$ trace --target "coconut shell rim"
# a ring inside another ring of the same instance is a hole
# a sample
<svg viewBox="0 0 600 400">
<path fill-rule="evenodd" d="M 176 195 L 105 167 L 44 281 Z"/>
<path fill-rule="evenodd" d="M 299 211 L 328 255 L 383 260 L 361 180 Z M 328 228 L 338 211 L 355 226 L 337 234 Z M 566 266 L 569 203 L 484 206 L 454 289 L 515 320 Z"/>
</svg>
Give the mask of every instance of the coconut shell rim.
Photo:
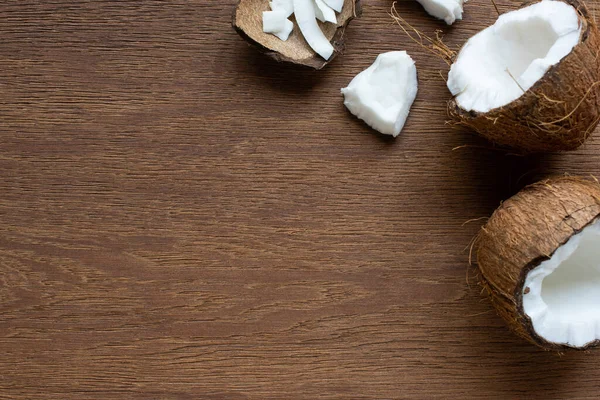
<svg viewBox="0 0 600 400">
<path fill-rule="evenodd" d="M 353 19 L 361 17 L 362 13 L 362 0 L 354 0 L 353 5 L 354 9 L 352 15 L 347 18 L 342 25 L 336 28 L 335 34 L 330 41 L 334 48 L 334 51 L 329 59 L 325 60 L 311 49 L 313 56 L 306 59 L 296 59 L 285 56 L 278 52 L 268 48 L 261 43 L 250 37 L 242 28 L 237 25 L 237 18 L 238 6 L 244 0 L 238 0 L 234 9 L 232 16 L 232 26 L 237 33 L 248 43 L 257 49 L 261 53 L 265 55 L 269 58 L 277 62 L 285 63 L 307 67 L 318 70 L 323 68 L 336 58 L 338 54 L 342 54 L 344 49 L 345 43 L 344 37 L 346 28 Z"/>
</svg>

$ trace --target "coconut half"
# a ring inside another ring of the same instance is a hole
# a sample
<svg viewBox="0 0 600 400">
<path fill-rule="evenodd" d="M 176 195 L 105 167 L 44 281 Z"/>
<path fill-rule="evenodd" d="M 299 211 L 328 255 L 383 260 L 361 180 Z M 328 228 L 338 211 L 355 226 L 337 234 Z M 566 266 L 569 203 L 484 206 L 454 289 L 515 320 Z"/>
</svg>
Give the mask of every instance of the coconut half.
<svg viewBox="0 0 600 400">
<path fill-rule="evenodd" d="M 492 141 L 527 152 L 567 150 L 579 147 L 593 131 L 600 120 L 600 35 L 597 27 L 584 4 L 574 0 L 544 0 L 500 16 L 496 22 L 467 41 L 453 63 L 448 78 L 448 87 L 454 97 L 449 103 L 449 114 L 458 124 L 470 127 Z"/>
<path fill-rule="evenodd" d="M 336 17 L 337 23 L 311 21 L 311 16 L 292 16 L 291 20 L 298 23 L 285 42 L 272 34 L 263 31 L 263 12 L 270 11 L 269 0 L 240 0 L 234 12 L 233 19 L 233 27 L 246 41 L 255 46 L 263 53 L 279 62 L 287 62 L 306 66 L 317 69 L 321 69 L 330 62 L 343 50 L 345 29 L 352 19 L 360 15 L 360 0 L 346 0 L 342 2 L 330 0 L 322 2 L 333 9 L 338 8 L 342 4 L 341 11 Z M 321 55 L 311 48 L 300 29 L 305 31 L 316 48 Z M 273 0 L 282 8 L 289 4 L 286 0 Z M 323 18 L 331 19 L 330 12 L 327 17 L 323 14 Z"/>
<path fill-rule="evenodd" d="M 529 186 L 502 204 L 482 229 L 476 243 L 481 282 L 498 312 L 518 335 L 547 350 L 586 349 L 600 344 L 600 185 L 595 181 L 571 177 L 563 177 L 548 180 Z"/>
</svg>

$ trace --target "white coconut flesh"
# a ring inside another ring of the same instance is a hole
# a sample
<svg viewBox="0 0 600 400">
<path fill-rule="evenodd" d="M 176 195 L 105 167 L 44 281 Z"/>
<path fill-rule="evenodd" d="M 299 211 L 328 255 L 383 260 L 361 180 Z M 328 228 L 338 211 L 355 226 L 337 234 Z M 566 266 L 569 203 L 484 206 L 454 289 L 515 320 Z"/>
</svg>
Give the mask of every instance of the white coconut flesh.
<svg viewBox="0 0 600 400">
<path fill-rule="evenodd" d="M 313 0 L 293 0 L 294 8 L 294 14 L 298 25 L 306 41 L 313 50 L 327 61 L 333 53 L 334 49 L 321 30 L 316 19 L 316 6 Z"/>
<path fill-rule="evenodd" d="M 280 10 L 285 11 L 286 15 L 286 18 L 290 17 L 293 13 L 294 9 L 293 8 L 293 0 L 274 0 L 269 3 L 270 5 L 271 10 L 276 11 Z"/>
<path fill-rule="evenodd" d="M 453 24 L 457 20 L 461 20 L 463 12 L 463 0 L 416 0 L 421 4 L 428 14 L 444 21 L 449 25 Z"/>
<path fill-rule="evenodd" d="M 573 236 L 563 245 L 556 250 L 550 259 L 543 262 L 527 274 L 523 289 L 523 306 L 525 314 L 529 316 L 536 334 L 549 342 L 577 347 L 583 347 L 596 340 L 600 340 L 600 220 L 598 220 Z"/>
<path fill-rule="evenodd" d="M 341 90 L 345 98 L 344 103 L 348 110 L 380 133 L 398 136 L 404 125 L 418 90 L 417 73 L 414 61 L 405 51 L 395 51 L 379 55 L 373 65 L 357 75 L 346 88 Z"/>
<path fill-rule="evenodd" d="M 273 11 L 267 11 L 263 12 L 263 31 L 267 33 L 271 33 L 275 35 L 283 41 L 287 40 L 293 29 L 293 23 L 287 18 L 286 11 L 277 9 Z"/>
<path fill-rule="evenodd" d="M 344 0 L 323 0 L 324 3 L 334 10 L 339 13 L 341 13 L 344 4 Z"/>
<path fill-rule="evenodd" d="M 269 4 L 272 10 L 263 12 L 263 32 L 273 34 L 285 42 L 293 30 L 294 24 L 288 19 L 293 13 L 300 30 L 308 45 L 319 55 L 326 60 L 330 59 L 334 51 L 333 47 L 322 31 L 317 21 L 332 23 L 337 24 L 336 11 L 341 12 L 343 5 L 343 0 L 273 0 Z"/>
<path fill-rule="evenodd" d="M 316 18 L 322 22 L 330 22 L 336 24 L 337 22 L 335 11 L 324 3 L 322 0 L 315 0 L 315 5 L 317 6 L 315 9 L 315 14 Z"/>
<path fill-rule="evenodd" d="M 576 9 L 562 1 L 544 0 L 530 6 L 504 14 L 498 18 L 495 24 L 478 33 L 469 40 L 460 52 L 450 71 L 448 78 L 448 87 L 454 96 L 459 106 L 466 111 L 487 112 L 493 109 L 507 105 L 520 97 L 546 74 L 549 68 L 568 55 L 579 42 L 581 33 L 581 24 Z"/>
</svg>

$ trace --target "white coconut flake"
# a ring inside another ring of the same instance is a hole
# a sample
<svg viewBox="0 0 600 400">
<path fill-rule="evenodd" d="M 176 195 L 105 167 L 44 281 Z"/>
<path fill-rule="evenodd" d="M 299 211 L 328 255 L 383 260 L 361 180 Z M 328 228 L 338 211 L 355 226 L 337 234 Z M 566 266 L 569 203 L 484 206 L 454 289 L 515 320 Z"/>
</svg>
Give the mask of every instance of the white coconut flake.
<svg viewBox="0 0 600 400">
<path fill-rule="evenodd" d="M 315 9 L 316 7 L 313 0 L 293 0 L 295 19 L 306 41 L 313 50 L 323 58 L 328 61 L 334 51 L 334 49 L 321 30 L 316 19 Z"/>
<path fill-rule="evenodd" d="M 457 20 L 461 20 L 463 12 L 463 0 L 417 0 L 429 14 L 437 18 L 445 21 L 448 25 L 452 25 Z"/>
<path fill-rule="evenodd" d="M 337 22 L 335 11 L 324 3 L 322 0 L 315 0 L 315 6 L 316 4 L 315 12 L 317 19 L 323 22 L 330 22 L 336 24 Z"/>
<path fill-rule="evenodd" d="M 270 5 L 271 10 L 275 11 L 280 10 L 282 10 L 286 12 L 286 18 L 288 18 L 292 15 L 294 11 L 293 4 L 293 0 L 274 0 L 269 3 Z"/>
<path fill-rule="evenodd" d="M 296 21 L 301 32 L 309 46 L 318 54 L 326 60 L 330 59 L 334 51 L 334 49 L 323 33 L 317 21 L 326 22 L 337 24 L 335 9 L 341 10 L 344 0 L 273 0 L 269 3 L 272 11 L 263 12 L 263 31 L 266 33 L 272 33 L 285 42 L 293 30 L 294 24 L 287 18 L 294 14 Z"/>
<path fill-rule="evenodd" d="M 279 10 L 274 11 L 267 11 L 263 12 L 263 31 L 267 33 L 271 33 L 279 31 L 285 29 L 285 21 L 287 20 L 287 16 L 285 15 L 285 11 Z"/>
<path fill-rule="evenodd" d="M 583 347 L 596 340 L 600 340 L 600 220 L 598 220 L 573 236 L 563 245 L 557 249 L 549 260 L 543 262 L 537 267 L 530 271 L 526 277 L 523 290 L 523 306 L 525 314 L 529 316 L 536 334 L 550 342 L 576 347 Z"/>
<path fill-rule="evenodd" d="M 353 79 L 347 88 L 341 89 L 345 99 L 344 105 L 355 115 L 374 129 L 384 134 L 398 136 L 404 126 L 411 107 L 416 97 L 418 87 L 416 66 L 411 57 L 404 51 L 395 51 L 379 55 L 373 65 L 360 73 Z"/>
<path fill-rule="evenodd" d="M 263 12 L 263 31 L 266 33 L 271 33 L 275 35 L 282 40 L 285 41 L 287 40 L 293 29 L 293 23 L 288 19 L 284 10 L 277 10 L 273 11 L 267 11 Z"/>
<path fill-rule="evenodd" d="M 325 4 L 334 10 L 339 13 L 341 13 L 343 8 L 344 2 L 344 0 L 323 0 Z"/>
<path fill-rule="evenodd" d="M 508 104 L 519 98 L 539 80 L 543 77 L 550 67 L 556 64 L 573 50 L 580 40 L 581 26 L 578 14 L 573 7 L 561 1 L 545 0 L 528 7 L 504 14 L 491 26 L 472 37 L 463 48 L 451 68 L 448 78 L 448 86 L 460 107 L 467 111 L 487 112 L 491 110 Z"/>
</svg>

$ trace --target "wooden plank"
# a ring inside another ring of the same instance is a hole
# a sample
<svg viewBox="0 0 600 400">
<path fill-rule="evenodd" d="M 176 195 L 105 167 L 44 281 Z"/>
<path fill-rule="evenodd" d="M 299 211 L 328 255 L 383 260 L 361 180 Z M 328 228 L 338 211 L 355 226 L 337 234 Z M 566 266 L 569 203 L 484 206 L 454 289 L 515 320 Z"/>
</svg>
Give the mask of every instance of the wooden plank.
<svg viewBox="0 0 600 400">
<path fill-rule="evenodd" d="M 0 307 L 0 399 L 379 399 L 390 398 L 437 399 L 598 398 L 600 364 L 597 354 L 573 353 L 560 356 L 540 351 L 510 334 L 482 296 L 468 264 L 468 248 L 482 221 L 464 222 L 489 215 L 500 202 L 531 181 L 549 173 L 600 174 L 600 143 L 597 137 L 576 152 L 526 158 L 504 155 L 468 132 L 453 131 L 445 123 L 445 64 L 411 42 L 389 18 L 390 1 L 364 1 L 364 16 L 350 25 L 346 53 L 320 72 L 274 64 L 246 45 L 229 26 L 234 0 L 113 1 L 4 0 L 0 7 Z M 345 111 L 339 91 L 380 52 L 407 49 L 419 67 L 420 91 L 404 133 L 395 141 L 376 135 Z M 466 5 L 465 20 L 449 28 L 427 16 L 416 2 L 398 2 L 398 11 L 417 28 L 431 35 L 438 28 L 453 49 L 496 18 L 492 2 L 473 0 Z M 501 12 L 517 7 L 513 2 L 498 1 Z M 600 2 L 587 2 L 598 13 Z"/>
</svg>

